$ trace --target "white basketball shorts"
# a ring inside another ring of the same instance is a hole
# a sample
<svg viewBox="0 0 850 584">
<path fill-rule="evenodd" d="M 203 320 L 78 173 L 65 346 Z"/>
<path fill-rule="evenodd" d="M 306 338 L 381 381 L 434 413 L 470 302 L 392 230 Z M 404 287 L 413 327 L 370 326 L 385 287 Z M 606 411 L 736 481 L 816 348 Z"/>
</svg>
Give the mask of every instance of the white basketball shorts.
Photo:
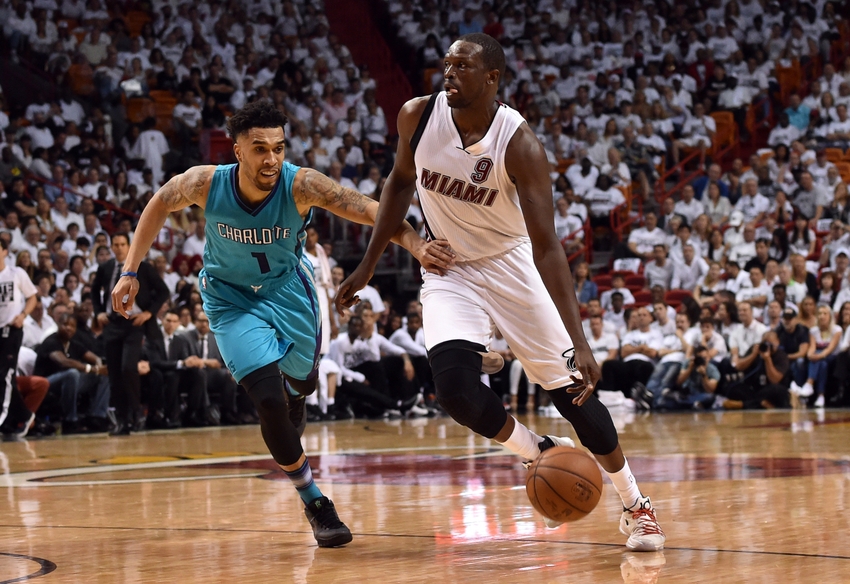
<svg viewBox="0 0 850 584">
<path fill-rule="evenodd" d="M 421 293 L 425 342 L 428 350 L 446 341 L 463 340 L 489 347 L 495 328 L 499 329 L 513 352 L 521 362 L 529 380 L 549 390 L 571 385 L 570 375 L 581 378 L 575 367 L 573 343 L 533 261 L 531 243 L 524 243 L 501 255 L 456 265 L 444 276 L 426 273 Z"/>
</svg>

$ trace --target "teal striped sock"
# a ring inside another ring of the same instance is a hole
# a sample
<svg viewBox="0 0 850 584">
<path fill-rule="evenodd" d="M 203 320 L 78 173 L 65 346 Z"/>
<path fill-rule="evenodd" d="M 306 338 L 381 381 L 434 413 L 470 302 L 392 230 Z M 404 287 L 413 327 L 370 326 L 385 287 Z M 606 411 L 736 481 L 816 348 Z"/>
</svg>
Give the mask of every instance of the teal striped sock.
<svg viewBox="0 0 850 584">
<path fill-rule="evenodd" d="M 303 502 L 307 504 L 316 499 L 323 496 L 321 492 L 314 482 L 311 469 L 306 459 L 303 464 L 298 470 L 292 471 L 284 471 L 295 487 Z"/>
</svg>

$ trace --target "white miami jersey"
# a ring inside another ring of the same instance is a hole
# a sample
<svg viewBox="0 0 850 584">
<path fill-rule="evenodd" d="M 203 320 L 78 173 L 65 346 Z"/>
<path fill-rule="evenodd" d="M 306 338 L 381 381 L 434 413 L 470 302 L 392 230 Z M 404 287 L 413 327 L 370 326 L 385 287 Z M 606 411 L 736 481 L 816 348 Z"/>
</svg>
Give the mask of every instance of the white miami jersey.
<svg viewBox="0 0 850 584">
<path fill-rule="evenodd" d="M 427 234 L 430 238 L 448 240 L 457 257 L 457 261 L 464 262 L 501 254 L 523 243 L 530 241 L 522 214 L 516 188 L 506 172 L 504 161 L 507 146 L 524 119 L 518 112 L 503 104 L 498 107 L 493 122 L 484 137 L 478 142 L 464 148 L 444 92 L 439 92 L 429 119 L 414 154 L 417 177 L 417 191 L 424 217 Z"/>
</svg>

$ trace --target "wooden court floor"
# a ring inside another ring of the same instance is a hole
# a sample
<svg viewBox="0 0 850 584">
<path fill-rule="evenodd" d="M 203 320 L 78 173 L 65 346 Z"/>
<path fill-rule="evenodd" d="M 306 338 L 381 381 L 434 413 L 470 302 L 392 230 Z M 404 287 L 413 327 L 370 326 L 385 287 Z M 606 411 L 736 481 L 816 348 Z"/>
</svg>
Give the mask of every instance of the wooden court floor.
<svg viewBox="0 0 850 584">
<path fill-rule="evenodd" d="M 335 422 L 308 426 L 304 439 L 318 481 L 354 534 L 354 542 L 343 549 L 317 549 L 295 492 L 267 455 L 257 426 L 149 433 L 127 437 L 85 436 L 0 444 L 0 583 L 190 583 L 224 582 L 279 583 L 510 582 L 650 583 L 655 582 L 829 583 L 850 582 L 850 411 L 730 412 L 669 415 L 614 414 L 621 438 L 644 493 L 652 497 L 668 538 L 666 551 L 655 554 L 628 553 L 616 528 L 621 504 L 608 483 L 599 507 L 586 519 L 549 531 L 530 506 L 524 491 L 524 472 L 516 458 L 447 419 Z M 568 422 L 527 416 L 527 423 L 538 432 L 572 435 Z"/>
</svg>

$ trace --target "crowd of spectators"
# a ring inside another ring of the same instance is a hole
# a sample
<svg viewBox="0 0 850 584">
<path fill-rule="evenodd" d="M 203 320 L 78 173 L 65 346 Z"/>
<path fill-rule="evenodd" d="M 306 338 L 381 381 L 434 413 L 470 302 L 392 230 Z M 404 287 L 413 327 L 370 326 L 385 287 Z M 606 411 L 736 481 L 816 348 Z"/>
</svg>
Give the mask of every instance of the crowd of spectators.
<svg viewBox="0 0 850 584">
<path fill-rule="evenodd" d="M 818 407 L 843 402 L 850 338 L 842 313 L 850 296 L 847 185 L 850 169 L 842 166 L 850 135 L 850 57 L 837 64 L 831 62 L 847 2 L 788 2 L 749 0 L 606 2 L 547 0 L 527 3 L 393 0 L 386 2 L 400 39 L 416 53 L 415 66 L 427 90 L 441 90 L 443 54 L 457 36 L 481 31 L 499 39 L 506 50 L 507 64 L 499 98 L 522 113 L 545 147 L 551 163 L 556 229 L 569 254 L 583 247 L 581 225 L 610 226 L 610 212 L 638 193 L 649 211 L 615 250 L 614 275 L 592 275 L 585 264 L 576 267 L 577 292 L 587 316 L 586 331 L 603 367 L 602 395 L 612 404 L 630 398 L 640 408 L 777 407 L 808 400 Z M 726 172 L 712 156 L 722 116 L 730 116 L 753 156 L 734 160 Z M 680 160 L 696 150 L 699 176 L 671 197 L 654 197 L 669 186 L 655 181 L 670 167 L 678 179 Z M 797 66 L 819 72 L 811 81 L 781 94 L 777 70 Z M 770 135 L 759 149 L 745 121 L 751 106 L 759 129 Z M 841 380 L 826 397 L 826 378 Z M 673 294 L 669 290 L 685 290 L 685 305 Z M 516 406 L 516 382 L 510 382 L 510 398 Z"/>
<path fill-rule="evenodd" d="M 847 2 L 778 2 L 757 0 L 589 3 L 552 0 L 526 3 L 403 1 L 386 5 L 429 89 L 440 90 L 442 54 L 457 35 L 483 31 L 502 41 L 508 63 L 499 98 L 521 112 L 543 142 L 551 162 L 555 227 L 569 254 L 585 247 L 583 225 L 608 226 L 610 211 L 638 194 L 652 210 L 658 177 L 695 150 L 701 176 L 657 206 L 615 251 L 619 261 L 639 279 L 598 284 L 586 265 L 576 265 L 577 292 L 588 317 L 587 331 L 611 379 L 639 379 L 642 384 L 603 387 L 650 408 L 700 407 L 785 406 L 789 395 L 824 403 L 825 376 L 850 377 L 845 360 L 850 318 L 850 242 L 846 179 L 824 149 L 850 147 L 850 57 L 836 68 L 828 59 Z M 90 286 L 99 265 L 113 257 L 111 233 L 132 233 L 134 218 L 161 184 L 201 158 L 202 133 L 223 128 L 229 113 L 251 100 L 267 99 L 288 114 L 287 159 L 316 169 L 376 199 L 392 164 L 394 145 L 369 72 L 331 32 L 321 3 L 252 1 L 154 2 L 140 21 L 134 5 L 93 0 L 43 0 L 0 5 L 6 49 L 11 57 L 43 71 L 62 88 L 54 101 L 37 94 L 29 103 L 7 104 L 0 87 L 0 186 L 3 231 L 15 264 L 27 271 L 39 291 L 41 316 L 34 313 L 26 346 L 34 349 L 67 321 L 63 313 L 76 316 L 77 331 L 97 343 L 99 322 L 91 310 Z M 366 415 L 429 414 L 429 378 L 415 305 L 396 314 L 392 301 L 376 294 L 355 314 L 333 319 L 323 346 L 321 389 L 310 410 L 313 419 Z M 204 317 L 196 284 L 204 241 L 204 219 L 197 209 L 172 214 L 150 257 L 171 296 L 157 316 L 167 361 L 173 335 L 202 328 Z M 255 416 L 239 392 L 198 389 L 196 382 L 178 381 L 178 404 L 147 411 L 152 426 L 250 422 Z M 730 112 L 747 143 L 744 116 L 754 102 L 761 125 L 776 117 L 765 147 L 724 170 L 712 156 L 717 112 Z M 823 62 L 822 75 L 778 104 L 776 67 Z M 66 412 L 67 430 L 101 429 L 105 384 L 92 378 L 74 383 L 93 405 L 88 423 Z M 512 364 L 493 382 L 509 407 L 523 408 L 516 395 L 536 395 L 521 384 L 521 370 Z M 329 245 L 310 255 L 329 297 L 343 277 Z M 130 101 L 166 92 L 174 102 L 172 115 L 134 119 Z M 89 343 L 77 361 L 87 375 L 99 375 L 103 348 Z M 790 358 L 781 376 L 762 373 L 775 352 Z M 759 400 L 735 390 L 744 378 L 761 380 Z M 180 352 L 180 372 L 212 357 Z M 665 291 L 688 290 L 681 316 Z M 188 418 L 179 394 L 202 407 Z M 333 241 L 338 234 L 320 223 L 321 237 Z M 415 200 L 409 218 L 422 219 Z M 493 340 L 510 361 L 510 349 Z M 90 89 L 77 82 L 90 77 Z"/>
<path fill-rule="evenodd" d="M 112 233 L 132 234 L 135 218 L 163 182 L 200 159 L 201 133 L 224 128 L 228 114 L 250 100 L 267 99 L 287 113 L 287 160 L 315 168 L 370 196 L 378 196 L 393 159 L 385 114 L 375 99 L 376 84 L 366 66 L 355 65 L 347 48 L 330 32 L 321 4 L 313 2 L 154 2 L 152 6 L 90 0 L 7 2 L 0 6 L 6 52 L 12 60 L 43 71 L 59 88 L 56 100 L 37 94 L 24 103 L 9 103 L 0 87 L 0 189 L 3 239 L 9 244 L 10 262 L 25 269 L 39 291 L 39 306 L 25 324 L 27 336 L 23 351 L 38 350 L 71 314 L 78 325 L 73 339 L 91 341 L 58 365 L 83 374 L 85 383 L 66 372 L 54 383 L 39 413 L 38 431 L 49 432 L 61 419 L 65 433 L 104 429 L 110 389 L 105 370 L 102 331 L 105 321 L 92 312 L 91 286 L 99 266 L 114 257 Z M 198 370 L 224 370 L 200 302 L 197 284 L 204 244 L 204 219 L 198 208 L 172 214 L 149 257 L 171 296 L 158 312 L 139 364 L 148 428 L 255 421 L 251 404 L 223 380 L 205 381 Z M 132 101 L 154 93 L 170 95 L 174 104 L 172 115 L 133 120 Z M 31 366 L 21 374 L 54 375 L 57 359 L 21 359 Z M 86 417 L 61 406 L 81 400 L 97 404 Z M 410 396 L 383 409 L 410 411 Z M 78 83 L 80 78 L 92 80 L 90 89 Z M 327 399 L 323 399 L 321 416 L 327 416 Z M 356 369 L 350 358 L 343 365 Z M 401 367 L 405 380 L 410 368 Z"/>
</svg>

